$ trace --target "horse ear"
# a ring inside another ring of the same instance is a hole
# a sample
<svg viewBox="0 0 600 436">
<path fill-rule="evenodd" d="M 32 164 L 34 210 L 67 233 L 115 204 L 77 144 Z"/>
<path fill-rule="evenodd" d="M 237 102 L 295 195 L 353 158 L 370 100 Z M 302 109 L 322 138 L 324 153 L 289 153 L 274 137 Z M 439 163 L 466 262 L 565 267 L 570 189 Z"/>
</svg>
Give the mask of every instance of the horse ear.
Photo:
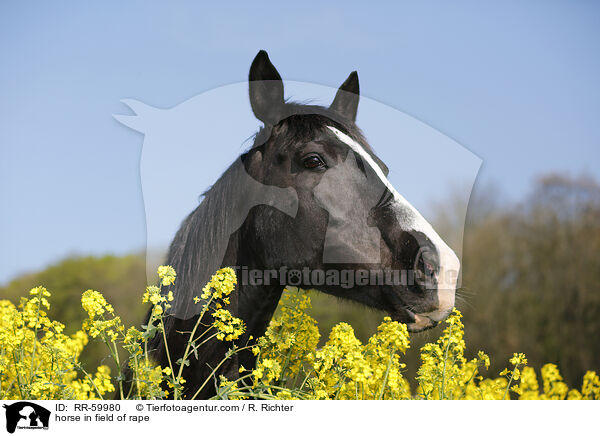
<svg viewBox="0 0 600 436">
<path fill-rule="evenodd" d="M 284 102 L 284 98 L 283 83 L 281 77 L 271 62 L 266 51 L 260 50 L 251 64 L 249 75 L 249 94 L 251 106 L 255 116 L 266 124 L 276 124 L 279 120 Z"/>
<path fill-rule="evenodd" d="M 353 71 L 346 80 L 340 87 L 330 107 L 330 109 L 347 118 L 353 121 L 357 120 L 356 119 L 360 93 L 359 88 L 359 81 L 357 72 Z"/>
</svg>

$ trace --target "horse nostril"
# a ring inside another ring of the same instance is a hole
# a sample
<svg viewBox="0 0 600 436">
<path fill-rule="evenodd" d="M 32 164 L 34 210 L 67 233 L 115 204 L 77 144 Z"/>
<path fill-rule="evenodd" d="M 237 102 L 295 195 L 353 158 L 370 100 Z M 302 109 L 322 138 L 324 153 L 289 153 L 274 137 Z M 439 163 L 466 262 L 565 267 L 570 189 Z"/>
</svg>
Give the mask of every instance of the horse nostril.
<svg viewBox="0 0 600 436">
<path fill-rule="evenodd" d="M 420 249 L 415 259 L 414 271 L 416 284 L 424 290 L 435 289 L 436 276 L 439 269 L 439 266 L 435 258 L 435 254 L 428 249 Z"/>
</svg>

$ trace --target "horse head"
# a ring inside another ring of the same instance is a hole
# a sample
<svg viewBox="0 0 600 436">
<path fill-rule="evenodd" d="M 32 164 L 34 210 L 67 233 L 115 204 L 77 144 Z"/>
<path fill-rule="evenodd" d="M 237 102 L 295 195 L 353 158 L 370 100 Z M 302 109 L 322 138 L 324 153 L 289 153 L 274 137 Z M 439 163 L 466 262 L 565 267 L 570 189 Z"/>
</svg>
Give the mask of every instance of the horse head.
<svg viewBox="0 0 600 436">
<path fill-rule="evenodd" d="M 260 51 L 251 65 L 249 77 L 249 93 L 251 106 L 255 116 L 265 124 L 257 135 L 253 147 L 241 157 L 247 173 L 254 179 L 266 185 L 293 189 L 297 195 L 297 213 L 292 216 L 268 206 L 257 206 L 250 211 L 243 230 L 263 268 L 277 270 L 282 283 L 310 288 L 351 300 L 388 312 L 394 319 L 407 324 L 411 332 L 433 327 L 447 316 L 453 308 L 460 263 L 456 255 L 423 217 L 387 180 L 388 168 L 377 156 L 355 123 L 359 101 L 359 82 L 357 73 L 353 71 L 341 86 L 329 107 L 293 103 L 285 100 L 283 81 L 265 51 Z M 425 181 L 427 169 L 423 168 Z"/>
</svg>

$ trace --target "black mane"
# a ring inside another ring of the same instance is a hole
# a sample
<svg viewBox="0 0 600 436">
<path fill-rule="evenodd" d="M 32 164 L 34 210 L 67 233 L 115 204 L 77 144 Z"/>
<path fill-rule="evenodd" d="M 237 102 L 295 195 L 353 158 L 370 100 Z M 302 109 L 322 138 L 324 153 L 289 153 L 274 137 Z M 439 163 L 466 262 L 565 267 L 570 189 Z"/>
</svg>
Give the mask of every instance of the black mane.
<svg viewBox="0 0 600 436">
<path fill-rule="evenodd" d="M 349 120 L 331 109 L 323 106 L 317 105 L 305 104 L 297 102 L 287 102 L 283 107 L 281 119 L 277 125 L 287 129 L 286 136 L 291 141 L 303 141 L 310 140 L 316 132 L 322 130 L 328 126 L 332 126 L 345 133 L 360 143 L 365 145 L 369 152 L 371 148 L 368 144 L 362 132 L 353 121 Z M 270 138 L 273 125 L 267 124 L 255 134 L 253 148 L 262 145 Z"/>
</svg>

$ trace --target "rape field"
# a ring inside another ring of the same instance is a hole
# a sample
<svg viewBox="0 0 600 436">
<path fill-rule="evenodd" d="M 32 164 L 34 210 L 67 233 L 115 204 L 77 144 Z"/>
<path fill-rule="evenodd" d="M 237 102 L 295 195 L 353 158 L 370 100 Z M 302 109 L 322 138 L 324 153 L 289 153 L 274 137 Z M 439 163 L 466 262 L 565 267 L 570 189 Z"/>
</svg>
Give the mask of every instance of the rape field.
<svg viewBox="0 0 600 436">
<path fill-rule="evenodd" d="M 217 383 L 216 399 L 499 399 L 600 399 L 600 379 L 594 371 L 587 371 L 579 387 L 571 388 L 564 382 L 556 365 L 548 363 L 538 370 L 528 365 L 525 354 L 515 353 L 496 377 L 483 377 L 491 358 L 479 349 L 468 360 L 461 313 L 456 309 L 446 321 L 445 327 L 437 340 L 425 344 L 420 350 L 421 362 L 414 380 L 408 380 L 402 357 L 411 344 L 406 326 L 385 317 L 373 335 L 364 343 L 357 339 L 351 324 L 339 323 L 331 331 L 324 345 L 318 349 L 320 334 L 317 322 L 306 312 L 310 307 L 310 291 L 288 288 L 280 303 L 280 314 L 272 320 L 264 336 L 241 344 L 237 341 L 245 330 L 244 322 L 227 311 L 231 293 L 235 291 L 236 278 L 233 270 L 226 268 L 218 271 L 204 288 L 202 296 L 195 303 L 202 305 L 198 322 L 210 326 L 199 335 L 191 334 L 183 357 L 165 367 L 155 365 L 148 354 L 148 340 L 156 335 L 164 334 L 164 318 L 173 298 L 173 294 L 161 292 L 161 287 L 171 285 L 177 278 L 172 267 L 162 266 L 157 269 L 161 286 L 148 286 L 141 302 L 151 308 L 151 321 L 141 328 L 127 327 L 101 293 L 89 289 L 81 295 L 81 306 L 88 316 L 73 335 L 64 335 L 65 325 L 48 317 L 51 293 L 43 287 L 35 287 L 16 305 L 7 300 L 0 300 L 0 399 L 112 399 L 115 394 L 121 399 L 192 399 L 199 392 L 188 392 L 182 374 L 184 368 L 207 340 L 214 339 L 232 344 L 222 363 L 244 350 L 251 350 L 257 359 L 256 367 L 250 370 L 241 367 L 239 377 L 231 380 L 216 376 L 216 369 L 205 383 Z M 80 355 L 90 340 L 104 343 L 117 368 L 129 367 L 133 376 L 132 383 L 125 383 L 123 374 L 112 374 L 107 364 L 86 369 L 80 361 Z"/>
</svg>

